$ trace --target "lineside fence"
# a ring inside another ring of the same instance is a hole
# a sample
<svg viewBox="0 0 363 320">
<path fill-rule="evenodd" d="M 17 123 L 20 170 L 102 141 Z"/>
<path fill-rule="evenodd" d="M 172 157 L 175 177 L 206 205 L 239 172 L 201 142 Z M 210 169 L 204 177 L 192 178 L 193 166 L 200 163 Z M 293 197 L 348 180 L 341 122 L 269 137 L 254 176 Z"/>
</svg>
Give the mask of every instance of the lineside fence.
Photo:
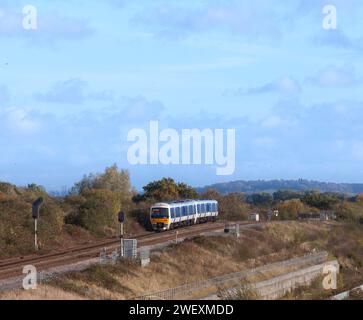
<svg viewBox="0 0 363 320">
<path fill-rule="evenodd" d="M 174 300 L 182 297 L 189 296 L 203 289 L 206 289 L 212 287 L 223 287 L 230 286 L 234 284 L 239 284 L 243 281 L 251 277 L 276 269 L 293 267 L 298 268 L 310 265 L 321 264 L 327 261 L 328 257 L 328 253 L 325 251 L 322 252 L 310 254 L 288 260 L 277 262 L 240 272 L 224 275 L 209 279 L 193 282 L 174 288 L 151 293 L 139 297 L 133 298 L 136 300 Z"/>
</svg>

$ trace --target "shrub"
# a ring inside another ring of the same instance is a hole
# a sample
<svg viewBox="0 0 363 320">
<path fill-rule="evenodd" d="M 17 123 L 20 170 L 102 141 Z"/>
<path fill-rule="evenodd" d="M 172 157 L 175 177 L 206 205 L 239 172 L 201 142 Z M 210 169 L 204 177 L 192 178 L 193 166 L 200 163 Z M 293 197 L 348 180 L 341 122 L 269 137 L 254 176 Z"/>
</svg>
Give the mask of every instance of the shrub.
<svg viewBox="0 0 363 320">
<path fill-rule="evenodd" d="M 96 235 L 105 235 L 107 228 L 116 229 L 117 223 L 117 216 L 121 206 L 119 199 L 115 193 L 109 190 L 89 190 L 84 193 L 85 202 L 80 206 L 78 215 L 74 216 L 75 221 L 79 223 L 79 225 L 85 228 L 91 232 Z"/>
<path fill-rule="evenodd" d="M 222 300 L 258 300 L 260 299 L 259 295 L 255 289 L 250 283 L 246 282 L 244 282 L 240 287 L 233 289 L 220 289 L 218 295 L 218 297 Z"/>
</svg>

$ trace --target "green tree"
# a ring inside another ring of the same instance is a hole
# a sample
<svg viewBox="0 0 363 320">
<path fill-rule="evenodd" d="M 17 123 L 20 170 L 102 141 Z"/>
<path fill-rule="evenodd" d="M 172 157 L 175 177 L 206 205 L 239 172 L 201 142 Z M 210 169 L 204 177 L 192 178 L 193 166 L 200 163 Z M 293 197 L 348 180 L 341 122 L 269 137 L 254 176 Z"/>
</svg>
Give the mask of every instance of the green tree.
<svg viewBox="0 0 363 320">
<path fill-rule="evenodd" d="M 211 200 L 216 200 L 220 202 L 223 198 L 223 195 L 218 192 L 217 190 L 213 189 L 208 189 L 208 190 L 200 195 L 201 200 L 202 199 Z"/>
<path fill-rule="evenodd" d="M 79 210 L 79 214 L 76 220 L 79 225 L 97 235 L 106 235 L 111 232 L 113 233 L 117 225 L 117 215 L 121 207 L 121 205 L 118 199 L 117 194 L 109 190 L 103 189 L 92 189 L 94 190 L 85 191 L 83 195 L 85 199 L 84 203 L 81 204 Z"/>
<path fill-rule="evenodd" d="M 72 194 L 81 194 L 87 190 L 98 189 L 104 189 L 109 190 L 113 192 L 127 194 L 131 194 L 131 186 L 129 174 L 128 170 L 119 170 L 116 164 L 105 169 L 104 173 L 98 174 L 92 174 L 86 175 L 78 182 L 74 186 L 71 191 Z"/>
<path fill-rule="evenodd" d="M 213 189 L 209 189 L 204 193 L 199 196 L 203 199 L 213 200 L 217 200 L 219 204 L 219 214 L 220 218 L 230 220 L 246 220 L 250 211 L 251 211 L 249 205 L 245 201 L 245 195 L 242 193 L 230 193 L 226 195 L 222 195 L 217 191 Z"/>
<path fill-rule="evenodd" d="M 177 189 L 179 194 L 179 198 L 184 199 L 193 199 L 198 198 L 198 194 L 195 189 L 191 187 L 184 183 L 178 183 L 177 185 Z"/>
<path fill-rule="evenodd" d="M 225 219 L 232 220 L 246 220 L 249 209 L 248 205 L 244 202 L 244 194 L 240 193 L 230 193 L 223 197 L 223 198 L 220 202 L 219 209 L 220 207 L 220 216 Z"/>
<path fill-rule="evenodd" d="M 317 191 L 310 191 L 305 193 L 302 199 L 302 200 L 305 204 L 318 209 L 323 210 L 330 210 L 334 208 L 338 203 L 342 201 L 341 197 L 337 194 L 329 193 L 321 193 Z"/>
<path fill-rule="evenodd" d="M 304 196 L 301 193 L 290 190 L 279 190 L 273 193 L 273 197 L 274 201 L 283 201 L 295 199 L 300 199 Z"/>
<path fill-rule="evenodd" d="M 138 195 L 133 199 L 138 202 L 143 201 L 152 201 L 156 202 L 163 201 L 169 201 L 181 199 L 190 199 L 197 198 L 198 194 L 193 188 L 183 183 L 176 183 L 173 179 L 169 178 L 163 178 L 163 179 L 156 181 L 151 182 L 143 187 L 144 192 L 142 195 Z"/>
<path fill-rule="evenodd" d="M 257 206 L 268 206 L 272 205 L 273 199 L 272 195 L 268 193 L 257 193 L 253 194 L 248 197 L 248 201 Z"/>
<path fill-rule="evenodd" d="M 303 203 L 298 199 L 293 199 L 291 200 L 287 200 L 278 204 L 276 208 L 279 212 L 279 218 L 283 220 L 296 220 L 298 216 L 298 214 L 302 213 L 305 211 L 305 207 Z"/>
<path fill-rule="evenodd" d="M 44 187 L 40 185 L 38 185 L 34 183 L 30 184 L 28 184 L 27 189 L 36 193 L 44 193 L 46 192 Z"/>
</svg>

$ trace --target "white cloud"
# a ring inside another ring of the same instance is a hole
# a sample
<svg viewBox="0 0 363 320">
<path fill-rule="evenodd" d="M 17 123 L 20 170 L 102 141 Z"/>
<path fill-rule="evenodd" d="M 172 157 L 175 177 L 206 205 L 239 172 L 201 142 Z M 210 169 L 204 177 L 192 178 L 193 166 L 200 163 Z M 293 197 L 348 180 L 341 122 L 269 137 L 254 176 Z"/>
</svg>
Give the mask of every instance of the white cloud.
<svg viewBox="0 0 363 320">
<path fill-rule="evenodd" d="M 353 69 L 345 68 L 341 68 L 333 66 L 328 66 L 309 79 L 312 84 L 324 87 L 345 87 L 355 85 L 360 83 L 355 74 Z"/>
<path fill-rule="evenodd" d="M 284 121 L 280 116 L 274 115 L 269 117 L 264 120 L 263 121 L 261 125 L 266 128 L 273 128 L 278 127 L 282 125 Z"/>
<path fill-rule="evenodd" d="M 35 96 L 41 101 L 53 103 L 72 104 L 79 104 L 83 103 L 85 99 L 85 95 L 84 91 L 86 87 L 86 82 L 79 79 L 70 79 L 65 81 L 59 81 L 47 92 L 43 94 L 39 94 Z"/>
<path fill-rule="evenodd" d="M 288 20 L 285 12 L 281 11 L 282 7 L 286 9 L 290 5 L 283 5 L 270 0 L 256 0 L 246 5 L 237 0 L 224 1 L 226 2 L 216 1 L 202 2 L 198 3 L 197 1 L 191 5 L 186 5 L 181 2 L 177 5 L 166 1 L 151 8 L 145 10 L 141 13 L 136 15 L 132 20 L 133 24 L 145 26 L 153 31 L 156 35 L 169 39 L 178 39 L 186 37 L 193 33 L 223 30 L 227 30 L 237 35 L 241 35 L 255 39 L 261 37 L 269 39 L 275 39 L 281 36 L 281 24 Z M 281 19 L 283 15 L 287 19 Z"/>
<path fill-rule="evenodd" d="M 299 83 L 290 76 L 285 76 L 272 82 L 269 82 L 260 86 L 254 87 L 247 89 L 240 88 L 238 91 L 239 94 L 248 95 L 254 95 L 270 93 L 278 93 L 284 95 L 295 95 L 301 92 L 301 88 Z"/>
<path fill-rule="evenodd" d="M 295 94 L 300 92 L 301 90 L 300 86 L 297 81 L 288 76 L 282 77 L 284 78 L 279 79 L 276 86 L 279 91 L 282 92 L 289 94 Z"/>
<path fill-rule="evenodd" d="M 50 89 L 50 90 L 44 93 L 39 93 L 34 96 L 41 102 L 53 103 L 66 104 L 83 104 L 86 100 L 105 101 L 112 101 L 114 98 L 114 93 L 111 91 L 105 91 L 95 92 L 91 91 L 87 82 L 80 79 L 74 78 L 70 79 L 56 82 Z"/>
<path fill-rule="evenodd" d="M 0 122 L 3 122 L 5 126 L 11 133 L 16 134 L 24 135 L 29 135 L 37 133 L 41 129 L 41 124 L 39 120 L 32 116 L 30 112 L 24 109 L 20 108 L 9 108 L 4 111 L 0 116 Z"/>
</svg>

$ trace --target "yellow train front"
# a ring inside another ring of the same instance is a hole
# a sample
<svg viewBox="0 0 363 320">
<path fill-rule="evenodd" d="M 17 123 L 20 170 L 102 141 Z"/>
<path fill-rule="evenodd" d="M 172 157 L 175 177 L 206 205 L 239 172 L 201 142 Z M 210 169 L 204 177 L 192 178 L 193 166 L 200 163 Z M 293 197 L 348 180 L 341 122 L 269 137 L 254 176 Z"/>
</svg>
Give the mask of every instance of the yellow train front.
<svg viewBox="0 0 363 320">
<path fill-rule="evenodd" d="M 218 202 L 214 200 L 185 200 L 183 201 L 178 201 L 167 203 L 158 203 L 152 206 L 150 210 L 150 220 L 154 231 L 163 231 L 209 221 L 216 221 L 218 216 Z"/>
</svg>

